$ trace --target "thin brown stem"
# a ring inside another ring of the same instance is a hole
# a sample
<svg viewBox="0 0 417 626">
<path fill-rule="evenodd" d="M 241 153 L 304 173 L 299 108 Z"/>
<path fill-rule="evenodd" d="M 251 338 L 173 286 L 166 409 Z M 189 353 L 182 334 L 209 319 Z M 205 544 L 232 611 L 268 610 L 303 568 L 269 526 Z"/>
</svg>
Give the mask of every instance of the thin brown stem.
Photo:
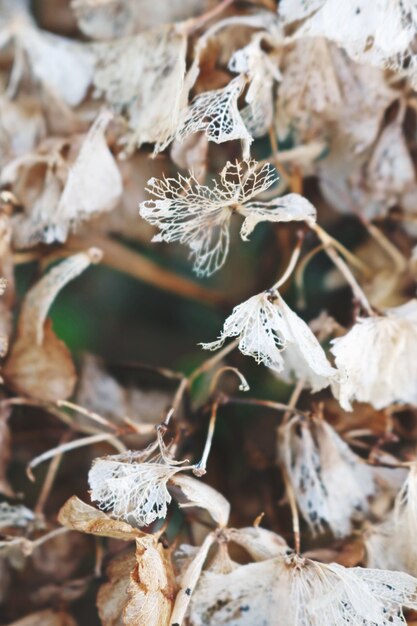
<svg viewBox="0 0 417 626">
<path fill-rule="evenodd" d="M 34 512 L 39 515 L 43 515 L 43 512 L 50 493 L 52 489 L 63 455 L 64 454 L 57 454 L 51 461 L 45 479 L 38 497 Z M 71 432 L 65 432 L 61 439 L 60 444 L 61 445 L 65 444 L 71 436 Z"/>
</svg>

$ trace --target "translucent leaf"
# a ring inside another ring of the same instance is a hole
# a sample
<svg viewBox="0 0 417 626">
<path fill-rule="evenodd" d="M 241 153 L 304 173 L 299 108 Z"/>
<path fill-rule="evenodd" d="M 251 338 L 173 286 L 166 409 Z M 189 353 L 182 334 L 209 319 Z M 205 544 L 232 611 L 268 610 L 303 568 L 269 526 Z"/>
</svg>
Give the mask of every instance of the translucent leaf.
<svg viewBox="0 0 417 626">
<path fill-rule="evenodd" d="M 335 363 L 340 373 L 339 381 L 332 389 L 344 410 L 352 410 L 351 401 L 368 402 L 378 410 L 396 402 L 417 404 L 417 389 L 415 383 L 417 375 L 417 363 L 413 356 L 417 347 L 417 300 L 413 299 L 405 304 L 395 308 L 387 309 L 384 316 L 380 315 L 358 320 L 345 336 L 332 340 L 333 346 L 331 350 L 335 357 Z"/>
<path fill-rule="evenodd" d="M 356 568 L 345 568 L 336 564 L 328 565 L 293 555 L 287 557 L 283 556 L 238 567 L 228 573 L 204 572 L 192 598 L 189 616 L 191 626 L 231 625 L 236 626 L 251 626 L 255 623 L 268 625 L 276 623 L 276 615 L 285 615 L 285 626 L 318 626 L 322 624 L 338 626 L 385 626 L 406 624 L 402 612 L 402 604 L 413 609 L 417 601 L 417 580 L 405 574 L 394 572 Z"/>
<path fill-rule="evenodd" d="M 95 87 L 104 93 L 107 102 L 117 111 L 126 113 L 132 134 L 128 140 L 131 146 L 140 145 L 145 142 L 156 143 L 156 149 L 163 149 L 175 133 L 178 123 L 180 111 L 188 94 L 183 94 L 185 69 L 186 38 L 180 27 L 173 25 L 167 25 L 130 37 L 107 43 L 94 44 L 94 48 L 97 58 L 97 63 L 94 78 Z"/>
<path fill-rule="evenodd" d="M 160 231 L 154 238 L 153 241 L 179 242 L 190 247 L 190 255 L 194 260 L 194 269 L 200 277 L 210 275 L 222 266 L 225 261 L 229 245 L 229 224 L 232 214 L 238 213 L 246 217 L 240 234 L 245 240 L 260 221 L 286 222 L 291 221 L 314 221 L 316 216 L 315 209 L 307 200 L 296 194 L 291 194 L 270 202 L 249 202 L 252 198 L 266 190 L 277 181 L 275 169 L 268 162 L 259 168 L 256 161 L 251 160 L 226 164 L 220 175 L 220 181 L 214 181 L 211 187 L 200 184 L 194 176 L 185 177 L 181 175 L 176 178 L 150 179 L 148 191 L 158 199 L 140 203 L 140 215 Z"/>
<path fill-rule="evenodd" d="M 230 140 L 242 140 L 244 146 L 243 150 L 244 158 L 249 158 L 249 149 L 252 139 L 245 126 L 238 109 L 238 100 L 246 84 L 245 76 L 237 76 L 226 87 L 197 95 L 189 106 L 182 123 L 176 134 L 177 139 L 181 141 L 191 134 L 204 131 L 209 140 L 219 144 Z"/>
<path fill-rule="evenodd" d="M 322 533 L 329 527 L 336 536 L 344 536 L 352 532 L 352 519 L 361 519 L 370 506 L 368 500 L 375 490 L 372 471 L 360 458 L 355 455 L 329 424 L 323 420 L 314 418 L 308 419 L 296 416 L 280 428 L 279 458 L 284 464 L 303 516 L 314 533 Z"/>
<path fill-rule="evenodd" d="M 211 343 L 201 344 L 204 349 L 214 350 L 219 348 L 228 337 L 239 337 L 239 349 L 243 354 L 254 357 L 257 363 L 262 363 L 279 373 L 290 367 L 297 376 L 299 368 L 303 374 L 311 372 L 310 382 L 314 384 L 316 390 L 329 384 L 335 372 L 327 360 L 324 352 L 317 340 L 305 322 L 300 318 L 287 306 L 278 293 L 274 292 L 264 292 L 255 296 L 235 307 L 231 315 L 226 320 L 218 340 Z M 288 349 L 290 353 L 290 362 L 286 364 L 286 357 Z"/>
<path fill-rule="evenodd" d="M 69 171 L 67 180 L 58 204 L 52 215 L 48 215 L 44 232 L 44 239 L 48 244 L 56 240 L 62 242 L 66 240 L 70 229 L 72 229 L 82 221 L 100 213 L 112 210 L 121 198 L 123 191 L 122 178 L 115 160 L 108 147 L 105 135 L 105 130 L 113 116 L 108 111 L 104 111 L 97 118 L 91 127 L 83 143 L 80 151 L 73 165 Z"/>
<path fill-rule="evenodd" d="M 92 500 L 98 502 L 101 509 L 110 510 L 115 517 L 130 520 L 140 526 L 147 526 L 156 520 L 165 518 L 167 514 L 167 506 L 172 500 L 166 484 L 176 473 L 192 469 L 192 466 L 182 464 L 174 460 L 163 447 L 161 438 L 158 438 L 159 452 L 156 443 L 151 444 L 146 450 L 139 452 L 130 452 L 96 459 L 89 473 L 89 480 Z"/>
</svg>

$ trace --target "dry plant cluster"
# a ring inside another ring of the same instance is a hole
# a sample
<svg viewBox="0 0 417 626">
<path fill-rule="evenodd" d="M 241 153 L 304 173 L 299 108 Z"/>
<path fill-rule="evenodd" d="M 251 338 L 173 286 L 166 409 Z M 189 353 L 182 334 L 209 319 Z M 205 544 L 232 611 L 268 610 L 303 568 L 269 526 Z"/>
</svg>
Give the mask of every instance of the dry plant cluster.
<svg viewBox="0 0 417 626">
<path fill-rule="evenodd" d="M 0 623 L 11 626 L 400 626 L 417 624 L 417 0 L 0 0 Z M 120 340 L 131 331 L 94 302 L 100 283 L 105 303 L 117 302 L 127 275 L 131 299 L 138 283 L 148 283 L 140 302 L 139 341 L 130 338 L 138 362 L 125 362 Z M 113 337 L 112 351 L 93 355 L 70 311 L 81 310 Z M 74 309 L 66 309 L 66 332 L 61 333 L 53 312 L 68 292 Z M 158 329 L 149 339 L 140 326 L 149 311 Z"/>
</svg>

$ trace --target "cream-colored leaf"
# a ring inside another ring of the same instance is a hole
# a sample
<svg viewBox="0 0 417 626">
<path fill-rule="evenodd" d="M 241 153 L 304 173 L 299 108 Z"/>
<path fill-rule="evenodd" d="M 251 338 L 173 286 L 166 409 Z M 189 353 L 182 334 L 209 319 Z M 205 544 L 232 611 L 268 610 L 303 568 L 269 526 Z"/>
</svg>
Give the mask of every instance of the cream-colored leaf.
<svg viewBox="0 0 417 626">
<path fill-rule="evenodd" d="M 174 460 L 159 437 L 157 441 L 149 445 L 147 449 L 137 452 L 130 451 L 125 453 L 96 459 L 89 473 L 89 480 L 92 500 L 98 502 L 101 509 L 110 510 L 115 517 L 133 521 L 140 526 L 147 526 L 156 520 L 165 518 L 167 514 L 167 507 L 172 499 L 167 487 L 168 482 L 177 472 L 191 470 L 195 467 Z"/>
<path fill-rule="evenodd" d="M 204 132 L 209 140 L 219 144 L 226 141 L 239 140 L 243 141 L 243 150 L 244 158 L 249 158 L 250 146 L 252 139 L 245 126 L 238 109 L 238 100 L 246 84 L 246 79 L 243 75 L 235 78 L 225 87 L 220 89 L 203 93 L 196 96 L 188 108 L 182 124 L 175 135 L 181 142 L 191 134 L 199 132 Z"/>
<path fill-rule="evenodd" d="M 258 169 L 256 161 L 243 161 L 234 163 L 228 162 L 220 175 L 220 181 L 214 180 L 211 187 L 201 185 L 194 176 L 186 177 L 179 175 L 177 179 L 150 179 L 148 191 L 158 199 L 140 203 L 140 215 L 154 226 L 158 227 L 160 232 L 154 237 L 153 241 L 179 242 L 188 246 L 196 273 L 201 276 L 208 276 L 215 272 L 224 264 L 229 246 L 229 223 L 233 212 L 244 212 L 242 205 L 267 189 L 276 181 L 276 172 L 269 163 Z"/>
<path fill-rule="evenodd" d="M 185 507 L 193 506 L 207 510 L 213 519 L 221 528 L 227 525 L 230 513 L 230 503 L 219 492 L 209 485 L 201 481 L 186 475 L 177 474 L 170 480 L 170 485 L 179 488 L 186 498 L 185 504 L 180 502 L 180 506 Z"/>
<path fill-rule="evenodd" d="M 358 457 L 351 450 L 327 422 L 319 418 L 305 418 L 296 416 L 279 429 L 278 459 L 283 463 L 303 516 L 314 533 L 322 533 L 329 527 L 336 536 L 344 536 L 352 532 L 352 520 L 362 518 L 369 508 L 369 498 L 375 491 L 372 470 Z"/>
<path fill-rule="evenodd" d="M 404 625 L 405 621 L 402 612 L 402 605 L 414 608 L 417 604 L 417 580 L 408 575 L 395 572 L 357 568 L 345 568 L 336 564 L 324 564 L 294 555 L 289 555 L 237 567 L 228 573 L 204 572 L 192 598 L 189 619 L 191 626 L 231 625 L 236 626 L 252 626 L 256 624 L 274 624 L 278 615 L 285 616 L 285 626 L 318 626 L 322 624 L 337 626 L 353 625 L 374 626 Z"/>
<path fill-rule="evenodd" d="M 258 223 L 263 222 L 277 222 L 304 221 L 308 223 L 315 223 L 317 215 L 315 207 L 305 198 L 298 194 L 292 193 L 268 202 L 250 202 L 244 206 L 243 214 L 247 216 L 242 226 L 240 233 L 243 240 L 248 240 L 249 236 L 253 231 Z"/>
<path fill-rule="evenodd" d="M 117 111 L 125 111 L 132 134 L 129 141 L 132 146 L 148 142 L 157 144 L 157 149 L 162 149 L 175 133 L 184 97 L 183 91 L 184 85 L 186 47 L 187 42 L 185 34 L 176 25 L 168 25 L 133 36 L 107 43 L 95 44 L 94 48 L 97 58 L 97 64 L 94 79 L 95 86 L 103 93 L 107 102 Z"/>
<path fill-rule="evenodd" d="M 73 255 L 52 268 L 26 295 L 20 313 L 17 329 L 17 335 L 4 368 L 4 375 L 7 382 L 18 393 L 46 401 L 55 401 L 69 397 L 72 393 L 76 382 L 76 375 L 70 352 L 62 341 L 58 339 L 52 329 L 50 321 L 46 319 L 49 309 L 60 290 L 70 281 L 79 275 L 92 263 L 97 263 L 101 257 L 101 251 L 92 247 L 88 251 Z"/>
<path fill-rule="evenodd" d="M 105 136 L 105 131 L 113 115 L 107 111 L 103 111 L 97 118 L 86 136 L 79 153 L 73 165 L 69 170 L 68 177 L 57 207 L 49 217 L 44 232 L 44 239 L 46 243 L 51 243 L 56 240 L 62 242 L 66 240 L 70 230 L 75 228 L 80 222 L 100 213 L 110 211 L 116 206 L 122 195 L 123 189 L 121 174 L 114 158 L 109 150 Z"/>
<path fill-rule="evenodd" d="M 20 13 L 6 27 L 3 36 L 6 40 L 14 41 L 17 49 L 26 54 L 31 71 L 35 79 L 46 86 L 70 106 L 76 106 L 84 99 L 93 77 L 94 58 L 89 48 L 84 44 L 38 29 L 28 14 Z M 13 72 L 13 79 L 23 76 L 24 71 L 22 54 L 17 53 L 15 58 Z"/>
<path fill-rule="evenodd" d="M 378 410 L 396 402 L 417 404 L 417 389 L 415 383 L 417 375 L 417 364 L 413 356 L 417 348 L 417 300 L 413 299 L 401 306 L 389 309 L 382 315 L 359 319 L 345 336 L 332 340 L 333 346 L 331 350 L 335 357 L 335 363 L 340 373 L 340 377 L 333 387 L 333 391 L 344 410 L 352 410 L 352 401 L 369 402 Z"/>
<path fill-rule="evenodd" d="M 125 607 L 129 599 L 128 594 L 131 573 L 136 564 L 136 560 L 134 554 L 122 554 L 112 559 L 106 571 L 109 581 L 100 586 L 97 596 L 97 606 L 99 615 L 103 626 L 126 626 L 123 615 Z"/>
<path fill-rule="evenodd" d="M 244 354 L 253 357 L 258 363 L 262 363 L 280 374 L 285 370 L 292 372 L 299 378 L 306 376 L 309 384 L 316 391 L 330 384 L 335 374 L 335 370 L 330 365 L 323 350 L 307 324 L 288 307 L 276 290 L 272 292 L 264 292 L 255 296 L 235 307 L 232 313 L 226 320 L 218 340 L 214 342 L 201 344 L 204 349 L 214 350 L 219 348 L 227 338 L 239 337 L 239 349 Z"/>
<path fill-rule="evenodd" d="M 133 528 L 128 524 L 122 521 L 112 519 L 104 513 L 85 503 L 75 496 L 72 496 L 63 506 L 60 510 L 58 516 L 58 521 L 64 526 L 70 529 L 85 533 L 127 541 L 130 541 L 142 535 L 141 531 Z"/>
</svg>

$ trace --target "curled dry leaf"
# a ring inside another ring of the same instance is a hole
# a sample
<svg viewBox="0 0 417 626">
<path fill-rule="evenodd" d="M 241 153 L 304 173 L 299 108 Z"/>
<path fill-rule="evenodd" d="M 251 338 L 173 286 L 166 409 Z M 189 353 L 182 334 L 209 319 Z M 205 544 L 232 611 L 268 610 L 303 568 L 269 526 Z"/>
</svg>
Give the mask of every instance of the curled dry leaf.
<svg viewBox="0 0 417 626">
<path fill-rule="evenodd" d="M 212 487 L 196 479 L 186 475 L 177 474 L 173 476 L 170 482 L 170 486 L 179 488 L 182 493 L 185 497 L 185 503 L 177 496 L 176 498 L 180 503 L 180 507 L 184 508 L 193 507 L 202 508 L 209 512 L 214 521 L 221 527 L 225 527 L 227 525 L 230 513 L 230 503 L 216 490 Z"/>
<path fill-rule="evenodd" d="M 64 505 L 61 509 L 58 516 L 58 521 L 67 528 L 81 532 L 98 536 L 108 537 L 125 541 L 131 541 L 143 535 L 138 529 L 135 529 L 125 522 L 112 519 L 103 512 L 98 510 L 82 501 L 77 496 L 72 496 Z"/>
<path fill-rule="evenodd" d="M 298 36 L 320 35 L 334 41 L 347 50 L 348 54 L 359 62 L 395 70 L 409 75 L 411 82 L 415 87 L 417 59 L 413 46 L 417 23 L 417 8 L 412 0 L 396 3 L 385 0 L 369 3 L 364 0 L 344 4 L 342 8 L 336 0 L 310 0 L 306 2 L 294 2 L 286 0 L 280 8 L 281 14 L 286 22 L 308 16 L 298 31 Z"/>
<path fill-rule="evenodd" d="M 344 442 L 327 422 L 320 418 L 305 418 L 296 416 L 279 429 L 278 459 L 284 466 L 303 516 L 314 533 L 322 533 L 328 526 L 335 535 L 342 536 L 349 534 L 352 530 L 352 519 L 361 519 L 369 508 L 369 497 L 374 493 L 375 487 L 371 468 L 352 452 L 348 445 Z"/>
<path fill-rule="evenodd" d="M 126 626 L 170 626 L 170 621 L 176 590 L 175 580 L 171 560 L 170 550 L 163 547 L 156 536 L 149 535 L 136 541 L 136 562 L 131 574 L 128 595 L 129 599 L 124 610 L 124 622 Z"/>
<path fill-rule="evenodd" d="M 179 141 L 183 141 L 192 133 L 204 132 L 209 140 L 219 144 L 230 140 L 241 140 L 243 144 L 243 156 L 248 160 L 250 152 L 250 145 L 253 140 L 246 128 L 238 108 L 238 100 L 246 84 L 246 78 L 242 75 L 235 78 L 225 87 L 218 90 L 206 92 L 196 96 L 186 111 L 182 123 L 176 131 L 175 136 Z"/>
<path fill-rule="evenodd" d="M 25 71 L 25 59 L 27 59 L 33 78 L 38 82 L 45 86 L 70 106 L 75 106 L 81 103 L 85 96 L 92 80 L 93 74 L 94 57 L 90 49 L 84 44 L 38 29 L 28 14 L 18 10 L 11 20 L 2 25 L 0 42 L 3 47 L 8 43 L 13 42 L 16 50 L 11 80 L 15 90 L 23 78 Z"/>
<path fill-rule="evenodd" d="M 105 626 L 126 626 L 123 616 L 125 606 L 128 600 L 127 592 L 130 582 L 130 575 L 136 563 L 134 554 L 122 554 L 112 559 L 106 570 L 108 581 L 100 586 L 97 596 L 97 606 L 101 622 Z"/>
<path fill-rule="evenodd" d="M 396 498 L 393 510 L 383 523 L 373 526 L 365 533 L 365 544 L 368 566 L 380 569 L 391 569 L 395 571 L 402 571 L 417 576 L 417 553 L 414 540 L 417 526 L 417 466 L 414 462 L 410 469 L 409 474 Z"/>
<path fill-rule="evenodd" d="M 49 309 L 60 290 L 69 282 L 78 276 L 92 263 L 97 263 L 101 257 L 101 252 L 94 247 L 87 251 L 73 255 L 52 268 L 27 294 L 22 306 L 17 327 L 17 335 L 4 368 L 4 377 L 10 387 L 18 393 L 45 401 L 54 401 L 67 398 L 72 394 L 76 380 L 76 374 L 70 353 L 65 344 L 55 335 L 50 322 L 46 317 Z"/>
<path fill-rule="evenodd" d="M 113 39 L 134 34 L 136 32 L 160 25 L 162 21 L 166 23 L 179 21 L 203 12 L 214 1 L 202 0 L 159 0 L 158 5 L 154 5 L 146 0 L 72 0 L 71 6 L 75 13 L 79 27 L 84 34 L 94 39 Z"/>
</svg>

